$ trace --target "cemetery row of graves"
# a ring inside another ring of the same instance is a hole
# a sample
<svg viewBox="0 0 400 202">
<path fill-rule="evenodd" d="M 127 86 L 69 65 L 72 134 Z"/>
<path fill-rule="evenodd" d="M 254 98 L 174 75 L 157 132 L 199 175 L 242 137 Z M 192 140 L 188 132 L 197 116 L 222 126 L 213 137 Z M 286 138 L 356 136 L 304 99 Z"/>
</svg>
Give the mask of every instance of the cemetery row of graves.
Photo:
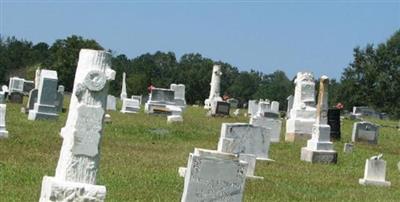
<svg viewBox="0 0 400 202">
<path fill-rule="evenodd" d="M 388 201 L 398 199 L 400 192 L 392 189 L 398 187 L 399 173 L 396 167 L 399 153 L 395 134 L 398 130 L 381 127 L 374 119 L 364 120 L 363 107 L 355 107 L 349 118 L 341 116 L 340 109 L 330 109 L 328 105 L 329 77 L 321 76 L 318 91 L 312 73 L 299 71 L 295 80 L 295 92 L 289 96 L 286 117 L 280 117 L 279 102 L 267 100 L 249 100 L 247 109 L 237 109 L 235 99 L 223 100 L 220 95 L 220 83 L 223 73 L 219 65 L 214 65 L 211 77 L 209 97 L 205 99 L 204 106 L 187 106 L 185 99 L 185 84 L 171 84 L 169 88 L 157 88 L 150 86 L 148 99 L 141 95 L 127 95 L 126 77 L 123 73 L 121 93 L 119 99 L 108 94 L 108 83 L 116 77 L 110 63 L 110 54 L 104 51 L 82 49 L 79 56 L 73 90 L 70 96 L 64 96 L 64 87 L 58 84 L 57 71 L 37 69 L 34 82 L 15 77 L 10 78 L 9 86 L 3 86 L 0 95 L 0 133 L 2 146 L 16 138 L 24 138 L 20 131 L 24 129 L 39 142 L 44 141 L 48 144 L 37 143 L 39 159 L 33 159 L 31 163 L 38 166 L 33 178 L 41 178 L 32 181 L 38 193 L 19 195 L 17 189 L 12 193 L 0 193 L 10 200 L 17 198 L 44 201 L 177 201 L 261 201 L 340 200 L 355 201 L 363 199 L 368 200 L 384 199 Z M 6 151 L 8 147 L 2 147 L 2 164 L 0 178 L 13 184 L 22 183 L 12 179 L 11 165 L 17 165 L 15 157 Z M 29 121 L 18 124 L 9 121 L 9 117 L 24 117 Z M 28 129 L 22 125 L 48 124 L 49 128 Z M 35 130 L 47 130 L 47 135 L 36 134 Z M 17 159 L 24 161 L 22 153 Z M 9 103 L 14 110 L 6 109 Z M 43 156 L 52 156 L 44 161 Z M 2 187 L 8 187 L 0 181 Z M 58 123 L 62 128 L 56 129 Z M 8 131 L 10 124 L 13 129 Z"/>
</svg>

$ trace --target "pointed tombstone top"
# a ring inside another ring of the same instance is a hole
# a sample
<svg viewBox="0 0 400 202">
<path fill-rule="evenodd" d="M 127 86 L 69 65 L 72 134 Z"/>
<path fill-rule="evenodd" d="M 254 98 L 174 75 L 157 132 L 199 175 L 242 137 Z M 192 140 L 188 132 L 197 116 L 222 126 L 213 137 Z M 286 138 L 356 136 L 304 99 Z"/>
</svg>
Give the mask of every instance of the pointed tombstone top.
<svg viewBox="0 0 400 202">
<path fill-rule="evenodd" d="M 328 104 L 328 93 L 329 79 L 328 77 L 324 75 L 325 76 L 321 76 L 320 81 L 319 93 L 318 98 L 317 108 L 317 112 L 316 123 L 319 124 L 327 124 L 327 120 Z"/>
</svg>

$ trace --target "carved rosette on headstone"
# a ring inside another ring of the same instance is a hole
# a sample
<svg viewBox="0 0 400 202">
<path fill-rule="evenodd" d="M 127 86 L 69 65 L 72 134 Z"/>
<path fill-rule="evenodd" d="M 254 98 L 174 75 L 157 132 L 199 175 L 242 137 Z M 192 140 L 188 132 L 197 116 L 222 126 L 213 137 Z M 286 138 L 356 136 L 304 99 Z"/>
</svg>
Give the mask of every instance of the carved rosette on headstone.
<svg viewBox="0 0 400 202">
<path fill-rule="evenodd" d="M 317 110 L 317 115 L 315 123 L 312 129 L 312 138 L 307 141 L 307 147 L 303 147 L 301 150 L 301 160 L 310 162 L 315 163 L 337 163 L 337 152 L 333 149 L 333 145 L 330 139 L 330 127 L 327 123 L 328 101 L 328 92 L 329 78 L 326 76 L 322 76 L 320 79 L 320 86 L 318 99 Z"/>
<path fill-rule="evenodd" d="M 43 180 L 40 201 L 105 201 L 106 190 L 105 186 L 96 185 L 96 178 L 99 167 L 100 153 L 99 154 L 103 125 L 103 120 L 105 112 L 109 81 L 114 79 L 115 73 L 111 68 L 111 56 L 108 52 L 84 49 L 81 49 L 80 53 L 69 110 L 68 118 L 65 126 L 61 131 L 63 142 L 55 177 L 49 177 L 45 176 Z"/>
</svg>

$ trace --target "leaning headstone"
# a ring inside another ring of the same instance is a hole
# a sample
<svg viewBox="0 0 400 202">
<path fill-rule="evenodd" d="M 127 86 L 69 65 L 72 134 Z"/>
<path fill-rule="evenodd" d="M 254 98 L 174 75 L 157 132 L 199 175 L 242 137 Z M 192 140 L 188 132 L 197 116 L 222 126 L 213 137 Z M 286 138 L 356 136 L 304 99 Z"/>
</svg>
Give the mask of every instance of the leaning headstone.
<svg viewBox="0 0 400 202">
<path fill-rule="evenodd" d="M 139 100 L 135 99 L 130 99 L 126 98 L 121 101 L 123 101 L 122 106 L 121 112 L 124 113 L 136 113 L 140 111 L 140 105 Z"/>
<path fill-rule="evenodd" d="M 46 119 L 53 119 L 58 118 L 58 110 L 56 105 L 57 95 L 57 87 L 58 81 L 57 72 L 52 70 L 41 70 L 41 78 L 39 87 L 38 92 L 37 101 L 34 105 L 33 109 L 29 111 L 28 120 Z"/>
<path fill-rule="evenodd" d="M 63 85 L 59 85 L 57 91 L 56 103 L 55 105 L 57 108 L 58 113 L 61 113 L 63 109 L 64 95 L 64 91 L 65 89 Z"/>
<path fill-rule="evenodd" d="M 221 69 L 221 65 L 214 65 L 213 68 L 212 72 L 212 76 L 210 86 L 210 92 L 209 96 L 204 102 L 205 105 L 204 106 L 205 109 L 211 109 L 213 103 L 217 101 L 222 101 L 222 99 L 220 96 L 220 84 L 222 72 Z"/>
<path fill-rule="evenodd" d="M 37 101 L 38 95 L 38 89 L 32 89 L 29 94 L 28 100 L 26 108 L 26 112 L 24 113 L 29 113 L 29 110 L 33 110 L 34 106 L 34 105 Z"/>
<path fill-rule="evenodd" d="M 381 155 L 371 157 L 371 158 L 366 160 L 364 175 L 364 178 L 360 179 L 359 180 L 359 184 L 364 185 L 385 186 L 390 186 L 392 182 L 386 181 L 385 176 L 386 178 L 386 163 L 387 162 L 382 159 L 382 154 L 379 154 Z"/>
<path fill-rule="evenodd" d="M 185 173 L 184 191 L 181 200 L 182 202 L 197 201 L 222 201 L 239 202 L 243 200 L 243 195 L 245 184 L 246 175 L 248 167 L 248 163 L 240 160 L 236 155 L 209 150 L 199 149 L 195 148 L 194 152 L 190 154 L 187 165 L 187 169 Z"/>
<path fill-rule="evenodd" d="M 126 98 L 127 98 L 126 82 L 126 74 L 127 73 L 123 72 L 122 87 L 120 97 L 121 101 L 122 100 Z"/>
<path fill-rule="evenodd" d="M 307 147 L 303 147 L 301 150 L 301 160 L 313 163 L 337 163 L 337 152 L 333 149 L 333 145 L 330 139 L 330 127 L 327 123 L 328 101 L 328 92 L 329 78 L 326 76 L 322 76 L 320 79 L 320 86 L 318 99 L 317 110 L 317 115 L 315 123 L 312 130 L 313 131 L 311 139 L 307 141 Z"/>
<path fill-rule="evenodd" d="M 23 91 L 25 79 L 17 77 L 11 77 L 9 81 L 9 91 L 10 93 L 15 92 L 23 93 Z"/>
<path fill-rule="evenodd" d="M 9 95 L 9 100 L 11 103 L 22 104 L 23 102 L 23 94 L 20 92 L 11 92 Z"/>
<path fill-rule="evenodd" d="M 0 139 L 3 138 L 7 138 L 8 136 L 8 131 L 6 129 L 6 104 L 2 103 L 0 105 Z"/>
<path fill-rule="evenodd" d="M 341 138 L 341 127 L 340 110 L 338 109 L 328 109 L 328 125 L 329 125 L 331 129 L 330 134 L 331 140 L 340 140 Z"/>
<path fill-rule="evenodd" d="M 344 150 L 343 148 L 344 153 L 349 153 L 353 152 L 354 145 L 350 143 L 345 143 L 344 146 Z"/>
<path fill-rule="evenodd" d="M 63 142 L 57 167 L 55 177 L 50 177 L 46 176 L 43 178 L 40 202 L 55 201 L 105 201 L 106 191 L 105 186 L 96 185 L 96 177 L 99 169 L 100 153 L 100 144 L 103 128 L 103 119 L 105 112 L 106 102 L 108 91 L 109 81 L 114 79 L 115 73 L 111 68 L 111 54 L 104 51 L 99 51 L 83 49 L 80 52 L 70 104 L 68 116 L 65 127 L 60 131 L 63 138 Z"/>
<path fill-rule="evenodd" d="M 312 130 L 316 115 L 315 100 L 315 85 L 314 78 L 312 74 L 307 72 L 299 72 L 295 81 L 295 85 L 296 84 L 294 97 L 293 106 L 290 112 L 289 118 L 286 123 L 286 133 L 285 140 L 291 142 L 301 139 L 309 139 L 312 134 Z"/>
<path fill-rule="evenodd" d="M 239 153 L 250 154 L 254 154 L 258 160 L 270 160 L 268 154 L 270 143 L 270 136 L 267 129 L 263 127 L 255 126 L 245 123 L 223 123 L 221 128 L 220 137 L 218 144 L 218 151 L 222 152 L 238 154 Z"/>
<path fill-rule="evenodd" d="M 107 98 L 107 108 L 105 109 L 109 110 L 116 111 L 116 100 L 115 96 L 111 95 L 108 95 Z"/>
<path fill-rule="evenodd" d="M 372 123 L 365 121 L 361 121 L 363 122 L 355 122 L 353 126 L 352 135 L 352 141 L 355 142 L 367 142 L 370 144 L 377 144 L 378 142 L 379 126 L 376 125 Z"/>
</svg>

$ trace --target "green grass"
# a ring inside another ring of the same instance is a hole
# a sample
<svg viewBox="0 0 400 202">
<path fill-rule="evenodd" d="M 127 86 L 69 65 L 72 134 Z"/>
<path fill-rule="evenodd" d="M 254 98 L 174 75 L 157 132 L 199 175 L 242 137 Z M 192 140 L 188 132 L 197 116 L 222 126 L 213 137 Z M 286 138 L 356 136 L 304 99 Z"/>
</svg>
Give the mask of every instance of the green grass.
<svg viewBox="0 0 400 202">
<path fill-rule="evenodd" d="M 101 150 L 102 154 L 97 184 L 107 186 L 107 201 L 179 201 L 183 190 L 183 178 L 179 177 L 177 171 L 179 166 L 186 166 L 188 155 L 195 147 L 210 149 L 216 149 L 222 122 L 248 122 L 248 118 L 244 117 L 234 118 L 207 118 L 202 108 L 189 107 L 184 114 L 184 122 L 180 124 L 170 125 L 166 123 L 166 117 L 156 116 L 150 116 L 143 113 L 135 114 L 124 114 L 117 112 L 110 112 L 113 123 L 105 125 Z M 397 164 L 400 160 L 400 132 L 393 128 L 381 128 L 378 146 L 356 143 L 352 154 L 343 154 L 343 143 L 351 141 L 351 132 L 353 121 L 345 120 L 342 129 L 342 140 L 335 143 L 335 148 L 339 154 L 337 165 L 326 165 L 312 164 L 300 161 L 300 150 L 307 142 L 283 143 L 284 125 L 280 144 L 271 144 L 270 156 L 275 162 L 257 162 L 256 175 L 263 176 L 264 180 L 247 180 L 244 201 L 400 201 L 400 173 L 397 168 Z M 46 175 L 54 176 L 62 140 L 59 135 L 60 129 L 64 126 L 66 119 L 66 113 L 62 113 L 58 121 L 28 121 L 25 114 L 20 113 L 21 105 L 13 104 L 7 104 L 7 128 L 9 132 L 9 138 L 0 140 L 0 201 L 38 201 L 40 193 L 42 177 Z M 363 178 L 365 159 L 382 152 L 387 163 L 387 180 L 392 181 L 392 186 L 388 188 L 378 187 L 366 187 L 358 184 L 358 178 Z M 392 121 L 377 121 L 381 124 L 395 126 L 398 122 Z"/>
</svg>

